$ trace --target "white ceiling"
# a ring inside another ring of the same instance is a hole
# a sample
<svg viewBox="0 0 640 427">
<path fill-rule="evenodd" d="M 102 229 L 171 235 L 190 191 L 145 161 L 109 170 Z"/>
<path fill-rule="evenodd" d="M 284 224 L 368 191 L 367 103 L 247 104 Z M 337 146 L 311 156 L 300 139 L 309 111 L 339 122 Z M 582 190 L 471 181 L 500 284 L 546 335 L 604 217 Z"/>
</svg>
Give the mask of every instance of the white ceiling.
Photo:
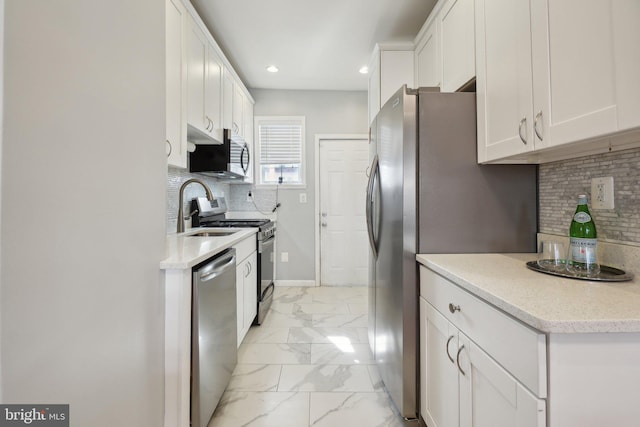
<svg viewBox="0 0 640 427">
<path fill-rule="evenodd" d="M 367 76 L 357 72 L 362 66 L 367 65 L 376 42 L 413 41 L 437 0 L 195 0 L 191 0 L 194 6 L 240 77 L 248 88 L 334 90 L 367 90 Z M 266 67 L 273 64 L 281 70 L 274 74 L 266 71 Z"/>
</svg>

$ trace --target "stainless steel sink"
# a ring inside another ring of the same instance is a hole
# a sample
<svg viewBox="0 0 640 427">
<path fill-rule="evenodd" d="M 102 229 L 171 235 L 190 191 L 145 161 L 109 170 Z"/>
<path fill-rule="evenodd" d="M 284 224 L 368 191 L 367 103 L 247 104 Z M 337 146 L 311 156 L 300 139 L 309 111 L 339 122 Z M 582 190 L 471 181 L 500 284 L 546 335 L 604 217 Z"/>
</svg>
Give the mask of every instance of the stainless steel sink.
<svg viewBox="0 0 640 427">
<path fill-rule="evenodd" d="M 186 237 L 214 237 L 229 236 L 236 233 L 237 231 L 238 230 L 233 231 L 221 230 L 206 230 L 208 231 L 203 231 L 191 234 L 190 234 Z"/>
</svg>

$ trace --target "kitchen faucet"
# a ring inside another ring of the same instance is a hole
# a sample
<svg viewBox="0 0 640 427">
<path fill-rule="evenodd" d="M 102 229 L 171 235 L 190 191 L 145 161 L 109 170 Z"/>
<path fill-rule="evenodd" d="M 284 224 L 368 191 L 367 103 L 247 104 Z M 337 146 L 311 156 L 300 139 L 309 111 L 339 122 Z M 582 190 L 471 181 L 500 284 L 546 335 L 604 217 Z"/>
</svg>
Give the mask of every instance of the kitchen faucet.
<svg viewBox="0 0 640 427">
<path fill-rule="evenodd" d="M 177 232 L 180 233 L 185 231 L 185 227 L 183 209 L 183 202 L 184 190 L 189 184 L 193 183 L 197 183 L 201 185 L 205 189 L 208 201 L 213 201 L 213 196 L 211 191 L 204 182 L 198 179 L 193 178 L 189 179 L 182 184 L 179 190 L 179 203 L 177 223 Z"/>
</svg>

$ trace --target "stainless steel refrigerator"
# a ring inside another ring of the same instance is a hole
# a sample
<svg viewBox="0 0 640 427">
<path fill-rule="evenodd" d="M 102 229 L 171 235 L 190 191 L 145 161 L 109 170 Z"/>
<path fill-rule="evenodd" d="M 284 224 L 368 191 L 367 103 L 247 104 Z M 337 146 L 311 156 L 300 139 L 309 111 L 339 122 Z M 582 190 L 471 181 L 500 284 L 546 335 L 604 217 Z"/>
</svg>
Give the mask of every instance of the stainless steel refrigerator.
<svg viewBox="0 0 640 427">
<path fill-rule="evenodd" d="M 418 419 L 419 379 L 419 309 L 419 283 L 415 253 L 533 252 L 536 248 L 537 214 L 537 169 L 535 165 L 478 165 L 476 159 L 476 102 L 474 93 L 440 93 L 435 89 L 409 89 L 405 86 L 395 93 L 379 112 L 371 126 L 370 152 L 372 159 L 367 190 L 367 221 L 371 251 L 369 282 L 369 341 L 385 388 L 401 415 L 407 419 Z"/>
</svg>

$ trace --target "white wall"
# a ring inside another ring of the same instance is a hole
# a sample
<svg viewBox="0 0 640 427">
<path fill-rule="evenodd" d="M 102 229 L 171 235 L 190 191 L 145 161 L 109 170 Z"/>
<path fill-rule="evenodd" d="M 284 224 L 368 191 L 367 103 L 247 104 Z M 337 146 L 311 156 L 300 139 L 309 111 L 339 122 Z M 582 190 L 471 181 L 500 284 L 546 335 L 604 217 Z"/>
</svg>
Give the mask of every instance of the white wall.
<svg viewBox="0 0 640 427">
<path fill-rule="evenodd" d="M 19 0 L 7 2 L 5 9 L 4 130 L 2 164 L 1 263 L 1 345 L 3 403 L 69 403 L 73 426 L 160 426 L 163 421 L 163 294 L 158 265 L 164 254 L 166 194 L 166 161 L 164 153 L 164 2 L 152 0 L 121 0 L 105 1 L 65 0 L 53 1 Z"/>
<path fill-rule="evenodd" d="M 2 190 L 2 144 L 4 131 L 3 124 L 3 120 L 4 116 L 3 112 L 4 98 L 3 94 L 4 72 L 4 31 L 0 31 L 0 223 L 2 218 L 1 214 Z M 2 361 L 1 356 L 2 352 L 1 348 L 2 336 L 2 323 L 1 321 L 2 317 L 1 304 L 0 307 L 0 402 L 3 402 L 2 383 Z M 0 28 L 4 28 L 4 10 L 5 4 L 4 0 L 0 0 Z M 0 247 L 0 277 L 2 272 L 1 261 L 1 244 Z M 2 242 L 1 226 L 0 228 L 0 242 Z M 0 289 L 0 302 L 1 300 L 1 287 Z"/>
<path fill-rule="evenodd" d="M 368 118 L 367 93 L 363 91 L 305 91 L 252 89 L 251 92 L 256 102 L 254 112 L 256 116 L 262 115 L 305 116 L 306 134 L 306 176 L 307 188 L 303 190 L 279 190 L 279 197 L 281 207 L 278 211 L 277 281 L 315 280 L 315 196 L 314 147 L 316 134 L 368 134 Z M 289 263 L 280 262 L 280 252 L 289 252 Z M 308 204 L 299 204 L 299 195 L 303 192 L 307 193 Z"/>
</svg>

